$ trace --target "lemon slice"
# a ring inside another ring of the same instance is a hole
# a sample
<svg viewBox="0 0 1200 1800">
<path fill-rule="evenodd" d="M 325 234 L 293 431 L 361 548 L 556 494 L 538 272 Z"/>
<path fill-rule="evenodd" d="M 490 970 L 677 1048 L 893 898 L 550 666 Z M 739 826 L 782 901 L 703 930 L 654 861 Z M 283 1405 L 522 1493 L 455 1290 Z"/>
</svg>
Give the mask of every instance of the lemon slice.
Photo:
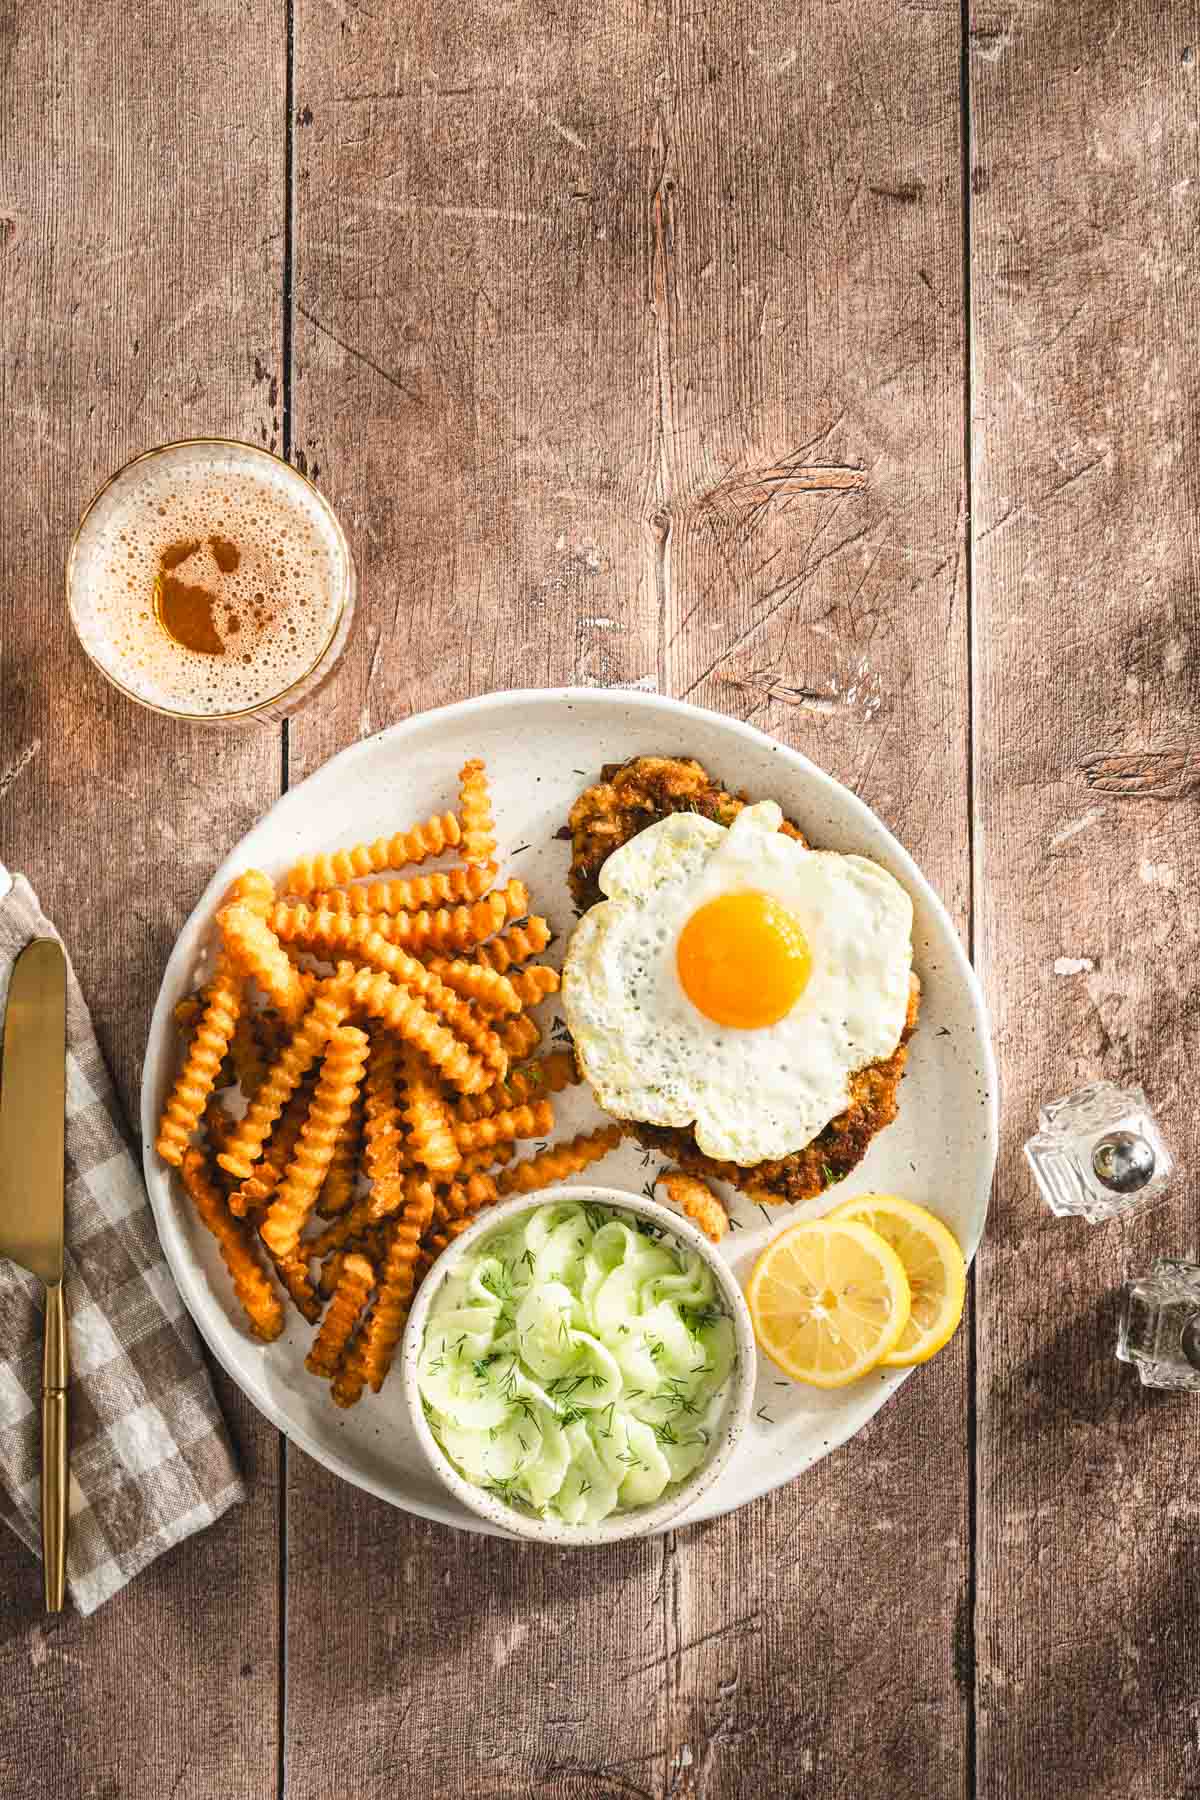
<svg viewBox="0 0 1200 1800">
<path fill-rule="evenodd" d="M 909 1286 L 901 1259 L 884 1239 L 860 1221 L 825 1218 L 797 1223 L 777 1236 L 758 1257 L 745 1291 L 756 1336 L 764 1352 L 789 1376 L 817 1387 L 834 1388 L 849 1384 L 870 1369 L 897 1344 L 910 1314 Z"/>
<path fill-rule="evenodd" d="M 966 1266 L 960 1246 L 946 1226 L 924 1207 L 895 1195 L 869 1194 L 844 1202 L 825 1218 L 863 1223 L 884 1238 L 903 1262 L 911 1292 L 911 1315 L 894 1347 L 879 1359 L 888 1366 L 906 1366 L 927 1361 L 948 1342 L 961 1320 L 966 1292 Z"/>
</svg>

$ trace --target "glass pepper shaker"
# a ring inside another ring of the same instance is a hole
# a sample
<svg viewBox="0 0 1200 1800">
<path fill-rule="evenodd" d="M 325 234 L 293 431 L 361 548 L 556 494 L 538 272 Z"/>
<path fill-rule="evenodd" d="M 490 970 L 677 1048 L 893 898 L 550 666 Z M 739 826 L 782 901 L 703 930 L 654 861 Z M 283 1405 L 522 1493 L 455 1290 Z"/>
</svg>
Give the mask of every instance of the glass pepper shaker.
<svg viewBox="0 0 1200 1800">
<path fill-rule="evenodd" d="M 1023 1147 L 1045 1203 L 1058 1216 L 1079 1216 L 1093 1223 L 1101 1223 L 1157 1198 L 1167 1188 L 1175 1164 L 1141 1087 L 1122 1088 L 1101 1081 L 1041 1108 L 1038 1132 Z"/>
<path fill-rule="evenodd" d="M 1119 1360 L 1135 1365 L 1144 1387 L 1200 1392 L 1200 1265 L 1177 1259 L 1158 1259 L 1149 1274 L 1127 1283 L 1116 1351 Z"/>
</svg>

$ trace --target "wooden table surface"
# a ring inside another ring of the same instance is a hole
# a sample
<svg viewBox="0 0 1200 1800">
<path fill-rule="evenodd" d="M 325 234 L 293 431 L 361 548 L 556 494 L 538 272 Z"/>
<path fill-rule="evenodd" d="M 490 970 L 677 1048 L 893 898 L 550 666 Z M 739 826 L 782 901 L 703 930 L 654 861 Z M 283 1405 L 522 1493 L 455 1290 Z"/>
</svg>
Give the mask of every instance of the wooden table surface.
<svg viewBox="0 0 1200 1800">
<path fill-rule="evenodd" d="M 68 940 L 131 1114 L 151 1004 L 170 945 L 213 866 L 281 790 L 351 740 L 433 704 L 513 685 L 636 683 L 755 721 L 848 782 L 901 837 L 946 897 L 988 986 L 1005 1093 L 1002 1163 L 965 1329 L 858 1437 L 798 1482 L 715 1524 L 584 1557 L 464 1536 L 399 1514 L 323 1473 L 218 1380 L 250 1481 L 250 1502 L 164 1558 L 90 1620 L 42 1618 L 38 1569 L 12 1538 L 0 1539 L 0 1792 L 76 1800 L 562 1796 L 566 1799 L 1179 1800 L 1200 1795 L 1196 1403 L 1146 1396 L 1112 1357 L 1118 1284 L 1157 1253 L 1197 1250 L 1187 1174 L 1168 1203 L 1120 1228 L 1056 1222 L 1037 1203 L 1019 1151 L 1040 1101 L 1096 1075 L 1144 1081 L 1187 1167 L 1197 1156 L 1197 719 L 1196 228 L 1200 17 L 1186 0 L 798 0 L 475 0 L 455 9 L 425 0 L 0 0 L 0 857 L 28 874 Z M 362 571 L 363 620 L 340 676 L 282 732 L 193 732 L 134 709 L 103 684 L 67 633 L 63 552 L 82 503 L 129 453 L 205 430 L 271 445 L 316 479 L 348 524 Z"/>
</svg>

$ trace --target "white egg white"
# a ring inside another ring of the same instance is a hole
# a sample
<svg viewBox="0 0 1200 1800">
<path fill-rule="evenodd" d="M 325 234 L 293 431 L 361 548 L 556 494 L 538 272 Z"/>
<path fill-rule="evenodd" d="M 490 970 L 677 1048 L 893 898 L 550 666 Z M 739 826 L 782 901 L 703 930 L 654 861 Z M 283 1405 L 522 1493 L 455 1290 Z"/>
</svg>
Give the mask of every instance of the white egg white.
<svg viewBox="0 0 1200 1800">
<path fill-rule="evenodd" d="M 648 827 L 607 858 L 599 878 L 606 899 L 588 910 L 573 933 L 563 970 L 563 1003 L 581 1066 L 602 1105 L 615 1116 L 669 1127 L 693 1125 L 701 1152 L 748 1167 L 799 1150 L 847 1106 L 852 1072 L 893 1054 L 903 1029 L 910 990 L 912 903 L 904 889 L 882 867 L 862 857 L 808 850 L 778 830 L 783 815 L 772 801 L 745 808 L 728 830 L 698 815 L 675 814 Z M 774 1025 L 748 1030 L 719 1025 L 700 1012 L 681 987 L 675 956 L 680 932 L 696 909 L 719 896 L 750 890 L 769 894 L 798 919 L 812 955 L 812 974 L 794 1007 Z"/>
</svg>

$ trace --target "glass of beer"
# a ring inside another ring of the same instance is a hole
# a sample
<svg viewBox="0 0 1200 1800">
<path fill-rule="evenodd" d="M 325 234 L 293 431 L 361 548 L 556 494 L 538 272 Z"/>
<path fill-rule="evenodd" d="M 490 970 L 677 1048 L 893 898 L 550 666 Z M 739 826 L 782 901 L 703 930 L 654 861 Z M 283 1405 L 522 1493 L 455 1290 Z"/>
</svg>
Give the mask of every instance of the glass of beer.
<svg viewBox="0 0 1200 1800">
<path fill-rule="evenodd" d="M 348 543 L 330 504 L 302 474 L 266 450 L 232 441 L 207 437 L 177 442 L 146 452 L 119 469 L 94 498 L 77 528 L 67 561 L 67 598 L 72 621 L 86 653 L 109 681 L 130 699 L 170 717 L 222 725 L 283 719 L 333 671 L 347 643 L 355 606 L 357 573 Z"/>
</svg>

